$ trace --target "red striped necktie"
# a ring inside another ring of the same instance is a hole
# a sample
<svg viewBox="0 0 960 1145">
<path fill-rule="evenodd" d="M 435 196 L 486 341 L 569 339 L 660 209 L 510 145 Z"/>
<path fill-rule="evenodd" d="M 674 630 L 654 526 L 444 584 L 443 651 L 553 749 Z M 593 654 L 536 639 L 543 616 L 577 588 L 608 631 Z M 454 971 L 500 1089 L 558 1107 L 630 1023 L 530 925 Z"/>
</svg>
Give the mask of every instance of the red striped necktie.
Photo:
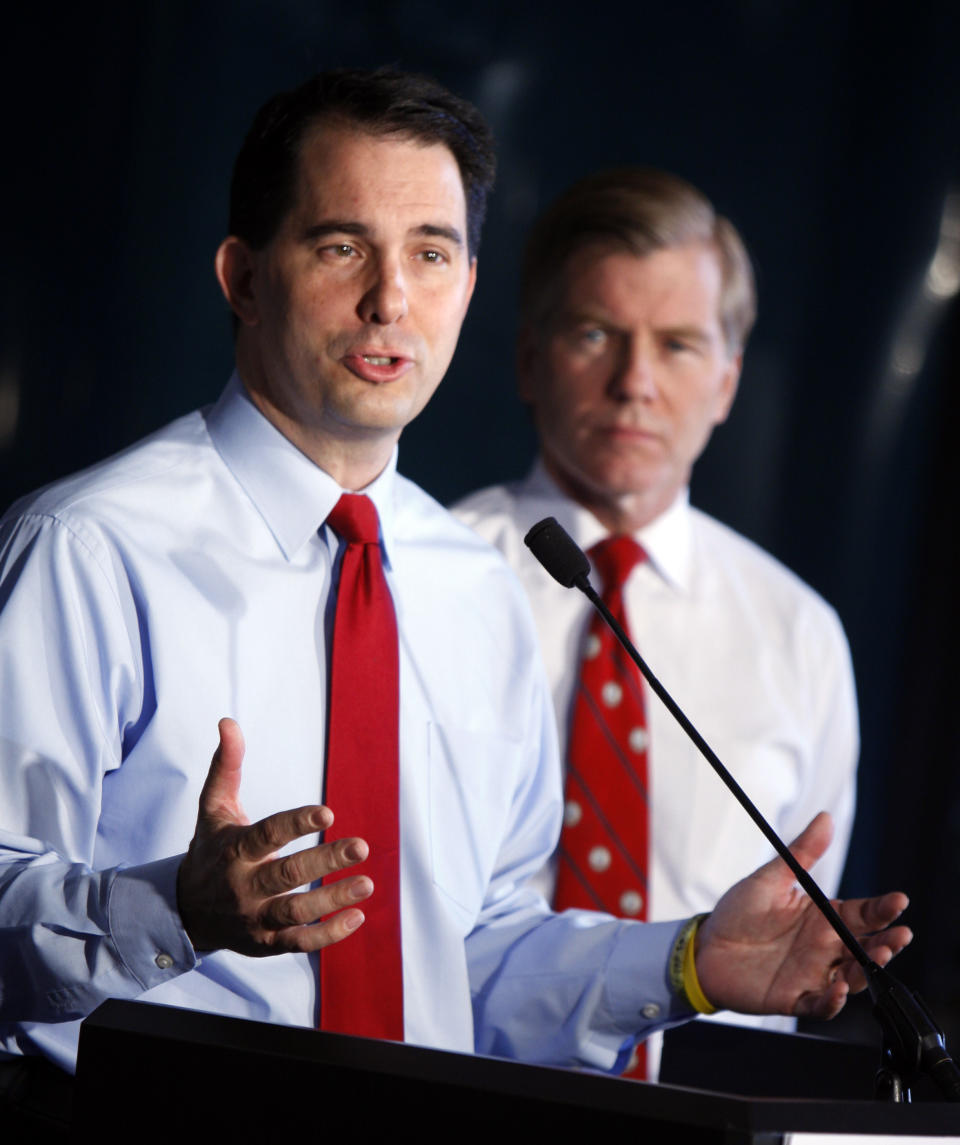
<svg viewBox="0 0 960 1145">
<path fill-rule="evenodd" d="M 567 764 L 564 824 L 560 840 L 554 908 L 561 910 L 573 907 L 599 910 L 637 920 L 648 918 L 649 825 L 647 752 L 648 734 L 641 674 L 598 614 L 593 615 L 582 649 L 579 679 L 573 705 Z M 603 585 L 602 599 L 624 629 L 628 630 L 622 589 L 633 568 L 646 557 L 643 548 L 629 536 L 612 536 L 593 547 L 589 554 Z M 628 1076 L 646 1076 L 641 1044 L 640 1074 L 631 1069 Z"/>
<path fill-rule="evenodd" d="M 399 851 L 399 677 L 397 627 L 393 602 L 382 567 L 377 510 L 366 495 L 343 494 L 326 522 L 346 543 L 339 578 L 330 664 L 327 749 L 325 775 L 325 801 L 335 814 L 335 824 L 326 832 L 325 841 L 356 835 L 367 840 L 371 852 L 361 869 L 374 880 L 374 893 L 363 905 L 366 921 L 355 934 L 321 952 L 321 1029 L 390 1040 L 403 1040 L 403 995 L 400 922 Z"/>
</svg>

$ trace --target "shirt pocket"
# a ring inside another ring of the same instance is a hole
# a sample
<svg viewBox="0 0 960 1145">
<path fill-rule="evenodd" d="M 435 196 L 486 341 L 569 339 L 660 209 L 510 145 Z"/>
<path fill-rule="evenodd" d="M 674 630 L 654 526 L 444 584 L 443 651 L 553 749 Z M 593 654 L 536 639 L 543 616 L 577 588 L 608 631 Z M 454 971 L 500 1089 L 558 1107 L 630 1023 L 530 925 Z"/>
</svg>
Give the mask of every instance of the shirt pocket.
<svg viewBox="0 0 960 1145">
<path fill-rule="evenodd" d="M 432 723 L 428 724 L 429 822 L 432 877 L 435 885 L 464 911 L 471 923 L 480 913 L 508 822 L 518 750 L 517 742 L 495 733 Z"/>
</svg>

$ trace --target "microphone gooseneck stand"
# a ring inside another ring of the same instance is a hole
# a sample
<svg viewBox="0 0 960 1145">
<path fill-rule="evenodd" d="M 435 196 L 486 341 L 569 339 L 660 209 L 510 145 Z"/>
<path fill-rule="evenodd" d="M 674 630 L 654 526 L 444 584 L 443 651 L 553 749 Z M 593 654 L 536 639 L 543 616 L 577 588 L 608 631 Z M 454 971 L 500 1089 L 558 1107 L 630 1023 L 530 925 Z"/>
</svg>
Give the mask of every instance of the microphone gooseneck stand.
<svg viewBox="0 0 960 1145">
<path fill-rule="evenodd" d="M 883 1038 L 880 1069 L 875 1080 L 875 1096 L 888 1101 L 910 1101 L 910 1086 L 923 1074 L 929 1075 L 947 1100 L 960 1101 L 960 1071 L 947 1051 L 942 1031 L 919 996 L 899 982 L 892 974 L 872 960 L 808 872 L 800 864 L 653 673 L 589 582 L 590 565 L 587 557 L 552 516 L 531 527 L 524 541 L 546 570 L 565 588 L 576 587 L 592 602 L 639 669 L 649 685 L 777 852 L 863 970 Z"/>
</svg>

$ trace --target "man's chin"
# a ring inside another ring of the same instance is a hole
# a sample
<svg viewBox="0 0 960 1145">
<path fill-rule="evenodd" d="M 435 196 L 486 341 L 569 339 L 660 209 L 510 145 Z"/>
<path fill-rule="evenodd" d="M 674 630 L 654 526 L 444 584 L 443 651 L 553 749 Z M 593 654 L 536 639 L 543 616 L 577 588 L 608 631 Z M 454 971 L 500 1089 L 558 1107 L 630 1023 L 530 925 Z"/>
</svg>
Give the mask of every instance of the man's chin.
<svg viewBox="0 0 960 1145">
<path fill-rule="evenodd" d="M 662 467 L 633 461 L 627 462 L 619 459 L 602 461 L 586 465 L 579 469 L 570 471 L 566 474 L 566 484 L 583 495 L 604 500 L 617 500 L 627 497 L 648 497 L 672 483 Z"/>
<path fill-rule="evenodd" d="M 426 400 L 418 400 L 417 395 L 393 390 L 384 393 L 379 390 L 373 393 L 364 395 L 362 399 L 330 404 L 325 411 L 324 421 L 329 425 L 334 424 L 360 440 L 389 436 L 396 440 L 404 428 L 417 417 L 426 405 Z"/>
<path fill-rule="evenodd" d="M 546 459 L 547 469 L 561 490 L 574 501 L 589 510 L 611 529 L 634 531 L 643 527 L 670 507 L 687 482 L 660 466 L 618 463 L 585 465 L 578 469 L 562 469 Z"/>
</svg>

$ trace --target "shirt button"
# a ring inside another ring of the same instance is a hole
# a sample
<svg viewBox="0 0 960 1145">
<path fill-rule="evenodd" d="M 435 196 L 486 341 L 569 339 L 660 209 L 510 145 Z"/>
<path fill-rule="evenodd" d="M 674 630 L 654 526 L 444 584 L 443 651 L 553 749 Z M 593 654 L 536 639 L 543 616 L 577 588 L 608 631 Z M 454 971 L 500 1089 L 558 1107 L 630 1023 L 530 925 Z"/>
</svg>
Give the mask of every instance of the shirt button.
<svg viewBox="0 0 960 1145">
<path fill-rule="evenodd" d="M 601 638 L 595 633 L 589 633 L 586 638 L 584 646 L 584 658 L 589 659 L 595 658 L 599 653 L 601 649 Z"/>
<path fill-rule="evenodd" d="M 588 855 L 588 863 L 592 870 L 599 872 L 605 871 L 611 866 L 612 858 L 610 851 L 605 846 L 595 846 L 590 851 Z"/>
<path fill-rule="evenodd" d="M 615 707 L 620 703 L 622 696 L 622 689 L 620 685 L 612 680 L 603 685 L 601 693 L 604 704 L 609 707 Z"/>
<path fill-rule="evenodd" d="M 565 803 L 564 812 L 564 825 L 567 827 L 574 827 L 579 823 L 582 817 L 582 809 L 579 803 L 574 800 L 569 800 Z"/>
<path fill-rule="evenodd" d="M 646 750 L 648 745 L 649 739 L 647 731 L 642 727 L 636 727 L 630 730 L 628 740 L 630 748 L 636 753 L 640 753 Z"/>
<path fill-rule="evenodd" d="M 659 1017 L 661 1012 L 661 1008 L 659 1004 L 651 1002 L 644 1005 L 641 1010 L 641 1015 L 646 1019 L 652 1021 Z"/>
<path fill-rule="evenodd" d="M 174 960 L 168 953 L 159 953 L 155 959 L 155 963 L 160 970 L 169 970 L 174 964 Z"/>
<path fill-rule="evenodd" d="M 643 897 L 637 890 L 627 890 L 620 896 L 619 903 L 620 909 L 623 914 L 629 916 L 634 916 L 639 914 L 643 906 Z"/>
</svg>

